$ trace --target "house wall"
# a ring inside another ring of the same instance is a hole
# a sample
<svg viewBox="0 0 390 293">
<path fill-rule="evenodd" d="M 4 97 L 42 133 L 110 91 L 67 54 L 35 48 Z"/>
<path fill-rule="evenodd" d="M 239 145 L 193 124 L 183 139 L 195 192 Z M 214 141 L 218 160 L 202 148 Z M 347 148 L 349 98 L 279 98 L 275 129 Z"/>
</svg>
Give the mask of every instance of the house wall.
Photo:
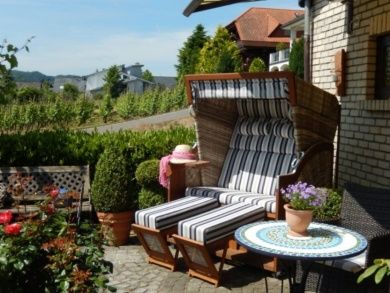
<svg viewBox="0 0 390 293">
<path fill-rule="evenodd" d="M 390 32 L 390 0 L 354 0 L 353 19 L 353 30 L 351 34 L 347 34 L 347 4 L 325 0 L 314 0 L 312 10 L 312 83 L 334 94 L 336 93 L 334 78 L 334 54 L 341 49 L 345 49 L 347 53 L 346 72 L 347 81 L 345 96 L 340 97 L 342 108 L 339 153 L 339 184 L 341 185 L 347 181 L 359 183 L 369 186 L 390 186 L 390 100 L 375 100 L 376 41 L 377 35 Z"/>
</svg>

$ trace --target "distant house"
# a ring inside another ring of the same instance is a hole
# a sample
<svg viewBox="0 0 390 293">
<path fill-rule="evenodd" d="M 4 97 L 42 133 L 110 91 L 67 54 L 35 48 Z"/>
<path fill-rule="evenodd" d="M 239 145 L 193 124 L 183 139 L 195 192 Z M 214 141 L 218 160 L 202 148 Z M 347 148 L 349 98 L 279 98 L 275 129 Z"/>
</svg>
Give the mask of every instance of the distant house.
<svg viewBox="0 0 390 293">
<path fill-rule="evenodd" d="M 304 30 L 304 14 L 297 16 L 293 19 L 284 24 L 283 24 L 281 28 L 289 32 L 289 37 L 290 41 L 289 48 L 282 50 L 277 51 L 269 55 L 269 70 L 272 71 L 276 70 L 280 71 L 284 70 L 284 66 L 288 66 L 289 62 L 289 55 L 293 42 L 296 38 L 301 37 Z"/>
<path fill-rule="evenodd" d="M 85 91 L 86 83 L 86 78 L 84 77 L 69 75 L 63 76 L 65 75 L 59 75 L 54 78 L 53 87 L 53 91 L 58 92 L 60 92 L 62 88 L 65 84 L 71 84 L 75 86 L 79 89 L 80 93 Z"/>
<path fill-rule="evenodd" d="M 142 76 L 143 72 L 142 69 L 143 65 L 136 63 L 130 66 L 121 65 L 119 68 L 122 82 L 126 87 L 126 91 L 140 94 L 149 88 L 157 86 L 161 86 L 163 88 L 173 88 L 176 84 L 176 77 L 158 76 L 154 77 L 154 81 L 152 82 L 143 79 Z M 53 87 L 54 91 L 59 92 L 62 86 L 67 83 L 76 85 L 82 93 L 83 91 L 88 96 L 92 96 L 99 93 L 102 93 L 105 82 L 105 79 L 108 69 L 104 69 L 86 76 L 55 76 Z"/>
<path fill-rule="evenodd" d="M 269 54 L 276 52 L 276 47 L 278 43 L 284 43 L 288 45 L 290 42 L 290 36 L 288 32 L 282 29 L 282 25 L 303 14 L 303 10 L 276 9 L 270 8 L 254 8 L 249 9 L 228 25 L 226 27 L 230 32 L 240 48 L 243 59 L 248 66 L 253 58 L 258 57 L 262 58 L 266 65 L 269 66 Z"/>
</svg>

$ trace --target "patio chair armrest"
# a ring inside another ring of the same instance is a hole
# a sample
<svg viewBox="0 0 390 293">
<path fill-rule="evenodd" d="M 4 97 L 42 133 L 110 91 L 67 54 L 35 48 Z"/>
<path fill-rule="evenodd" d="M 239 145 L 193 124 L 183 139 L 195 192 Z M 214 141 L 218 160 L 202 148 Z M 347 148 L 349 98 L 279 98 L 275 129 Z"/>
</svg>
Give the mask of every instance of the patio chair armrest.
<svg viewBox="0 0 390 293">
<path fill-rule="evenodd" d="M 279 176 L 278 188 L 275 193 L 276 197 L 277 211 L 276 209 L 277 219 L 284 219 L 283 199 L 280 190 L 287 187 L 289 185 L 295 183 L 300 180 L 317 186 L 326 187 L 332 187 L 333 161 L 333 144 L 327 143 L 317 143 L 308 149 L 297 163 L 294 171 L 288 174 Z M 326 163 L 322 162 L 325 158 Z"/>
<path fill-rule="evenodd" d="M 367 255 L 366 260 L 366 265 L 369 266 L 373 264 L 374 259 L 382 258 L 389 259 L 390 259 L 390 249 L 389 251 L 390 243 L 390 231 L 384 231 L 386 232 L 379 233 L 376 235 L 368 239 Z"/>
<path fill-rule="evenodd" d="M 171 200 L 177 199 L 184 196 L 186 187 L 188 186 L 186 178 L 186 169 L 193 170 L 200 170 L 208 166 L 210 162 L 202 160 L 196 160 L 198 161 L 183 163 L 169 163 L 169 173 L 170 181 L 168 189 L 168 201 L 173 201 Z"/>
</svg>

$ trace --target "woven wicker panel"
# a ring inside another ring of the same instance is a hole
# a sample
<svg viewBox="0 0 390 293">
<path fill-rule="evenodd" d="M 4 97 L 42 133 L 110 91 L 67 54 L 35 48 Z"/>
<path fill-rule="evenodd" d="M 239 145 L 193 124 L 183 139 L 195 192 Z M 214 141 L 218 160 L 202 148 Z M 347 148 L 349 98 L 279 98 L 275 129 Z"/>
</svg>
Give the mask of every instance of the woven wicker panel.
<svg viewBox="0 0 390 293">
<path fill-rule="evenodd" d="M 297 149 L 300 151 L 305 151 L 311 146 L 319 142 L 333 143 L 337 127 L 337 121 L 328 118 L 324 116 L 319 115 L 311 110 L 300 107 L 293 107 L 292 114 L 294 118 L 293 122 L 295 131 L 295 137 L 297 145 Z"/>
<path fill-rule="evenodd" d="M 194 108 L 196 116 L 196 127 L 198 146 L 198 154 L 200 159 L 210 161 L 210 165 L 202 171 L 202 183 L 206 186 L 216 186 L 219 178 L 224 160 L 229 147 L 230 140 L 237 117 L 237 112 L 236 101 L 231 99 L 207 99 L 203 100 L 197 100 Z"/>
<path fill-rule="evenodd" d="M 296 86 L 296 93 L 297 103 L 293 110 L 293 117 L 297 146 L 299 151 L 304 151 L 309 147 L 318 142 L 326 142 L 331 143 L 333 142 L 336 130 L 339 120 L 340 106 L 335 96 L 312 85 L 305 82 L 299 78 L 295 78 Z"/>
<path fill-rule="evenodd" d="M 307 182 L 315 186 L 328 187 L 332 187 L 333 175 L 332 177 L 333 171 L 333 151 L 323 151 L 317 153 L 304 168 L 299 179 L 299 180 Z"/>
</svg>

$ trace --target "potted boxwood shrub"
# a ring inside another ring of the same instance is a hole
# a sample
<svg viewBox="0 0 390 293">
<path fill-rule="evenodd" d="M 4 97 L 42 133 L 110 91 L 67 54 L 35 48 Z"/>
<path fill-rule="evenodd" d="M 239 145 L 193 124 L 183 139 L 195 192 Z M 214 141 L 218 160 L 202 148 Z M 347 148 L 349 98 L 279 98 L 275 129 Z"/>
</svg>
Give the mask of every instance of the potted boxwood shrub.
<svg viewBox="0 0 390 293">
<path fill-rule="evenodd" d="M 132 215 L 132 210 L 134 202 L 131 187 L 131 175 L 127 166 L 126 157 L 120 149 L 115 147 L 108 147 L 99 158 L 96 168 L 95 176 L 91 189 L 92 203 L 97 213 L 98 218 L 103 228 L 103 232 L 110 245 L 115 245 L 117 246 L 125 244 L 128 240 L 130 230 Z"/>
<path fill-rule="evenodd" d="M 160 204 L 166 201 L 166 192 L 158 182 L 159 174 L 159 166 L 160 160 L 155 159 L 142 162 L 137 168 L 135 174 L 136 181 L 140 185 L 141 189 L 138 195 L 138 205 L 140 209 L 146 208 Z"/>
</svg>

